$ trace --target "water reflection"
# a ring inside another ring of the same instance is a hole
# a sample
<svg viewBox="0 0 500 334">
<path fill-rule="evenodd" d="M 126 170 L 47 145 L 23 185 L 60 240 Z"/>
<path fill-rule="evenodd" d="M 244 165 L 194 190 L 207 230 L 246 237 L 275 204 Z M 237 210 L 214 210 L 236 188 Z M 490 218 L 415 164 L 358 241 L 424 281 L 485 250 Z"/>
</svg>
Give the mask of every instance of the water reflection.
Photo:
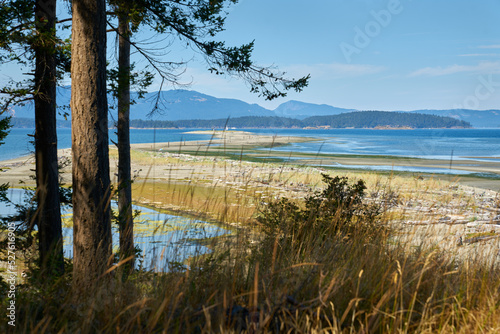
<svg viewBox="0 0 500 334">
<path fill-rule="evenodd" d="M 132 210 L 138 210 L 139 214 L 134 221 L 134 242 L 141 252 L 141 257 L 136 261 L 137 267 L 141 267 L 147 270 L 162 271 L 168 271 L 170 264 L 183 262 L 190 257 L 206 253 L 211 250 L 200 244 L 200 240 L 221 236 L 232 232 L 215 224 L 199 220 L 163 213 L 148 207 L 134 205 Z M 62 213 L 63 222 L 64 256 L 68 258 L 73 258 L 73 239 L 72 212 L 67 210 Z M 26 191 L 22 189 L 9 189 L 7 197 L 15 203 L 21 203 L 25 198 Z M 0 217 L 15 214 L 15 207 L 0 202 Z M 112 227 L 113 241 L 113 252 L 118 252 L 119 239 L 118 228 L 114 223 Z M 117 203 L 112 203 L 113 210 L 117 210 Z"/>
</svg>

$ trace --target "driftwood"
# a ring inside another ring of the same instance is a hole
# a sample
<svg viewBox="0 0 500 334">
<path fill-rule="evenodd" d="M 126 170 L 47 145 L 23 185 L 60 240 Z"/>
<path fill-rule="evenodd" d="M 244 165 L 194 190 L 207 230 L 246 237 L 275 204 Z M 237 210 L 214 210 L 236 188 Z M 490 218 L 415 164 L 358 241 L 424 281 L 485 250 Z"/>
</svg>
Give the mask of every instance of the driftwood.
<svg viewBox="0 0 500 334">
<path fill-rule="evenodd" d="M 457 241 L 457 246 L 461 246 L 465 244 L 471 244 L 483 241 L 486 241 L 500 237 L 500 235 L 494 235 L 492 236 L 479 236 L 467 239 L 464 240 L 462 237 L 459 237 Z"/>
</svg>

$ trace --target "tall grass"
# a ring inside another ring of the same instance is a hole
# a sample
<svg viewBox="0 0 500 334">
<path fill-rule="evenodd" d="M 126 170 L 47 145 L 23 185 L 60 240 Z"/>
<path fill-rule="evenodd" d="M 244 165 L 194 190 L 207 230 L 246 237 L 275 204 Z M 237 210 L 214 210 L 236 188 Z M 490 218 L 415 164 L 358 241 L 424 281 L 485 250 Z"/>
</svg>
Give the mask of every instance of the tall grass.
<svg viewBox="0 0 500 334">
<path fill-rule="evenodd" d="M 170 203 L 170 209 L 203 213 L 206 217 L 228 223 L 244 221 L 237 234 L 207 241 L 212 253 L 190 258 L 181 266 L 171 267 L 168 273 L 136 271 L 125 281 L 118 273 L 119 267 L 112 267 L 88 300 L 75 300 L 71 288 L 71 262 L 67 263 L 67 275 L 49 286 L 33 271 L 25 282 L 18 286 L 16 303 L 18 320 L 16 328 L 9 327 L 5 318 L 0 324 L 0 332 L 39 333 L 326 333 L 500 333 L 500 271 L 496 261 L 485 262 L 481 257 L 459 257 L 434 243 L 408 233 L 402 238 L 400 229 L 392 221 L 408 216 L 408 212 L 391 211 L 391 201 L 419 201 L 421 195 L 414 190 L 432 190 L 441 186 L 434 180 L 401 179 L 373 174 L 365 175 L 367 189 L 357 188 L 353 179 L 328 193 L 329 183 L 321 185 L 321 172 L 304 173 L 282 168 L 282 173 L 263 171 L 252 165 L 253 178 L 240 175 L 237 184 L 228 184 L 224 181 L 198 182 L 193 171 L 191 182 L 174 181 L 137 183 L 136 196 L 153 203 Z M 300 184 L 301 190 L 292 198 L 283 201 L 283 192 L 271 186 L 279 183 L 294 187 Z M 447 203 L 454 199 L 436 196 L 435 200 Z M 210 168 L 210 163 L 201 160 L 199 168 Z M 3 297 L 0 308 L 6 310 L 8 299 Z M 305 190 L 320 186 L 315 193 Z M 469 203 L 464 194 L 463 203 Z"/>
</svg>

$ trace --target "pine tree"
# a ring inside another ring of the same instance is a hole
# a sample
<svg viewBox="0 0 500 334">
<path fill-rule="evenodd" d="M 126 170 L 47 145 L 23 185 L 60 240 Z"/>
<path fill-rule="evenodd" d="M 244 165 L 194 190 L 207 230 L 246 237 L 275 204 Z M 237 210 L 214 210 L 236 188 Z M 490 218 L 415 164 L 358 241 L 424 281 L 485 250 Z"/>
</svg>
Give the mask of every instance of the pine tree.
<svg viewBox="0 0 500 334">
<path fill-rule="evenodd" d="M 36 0 L 35 2 L 26 0 L 11 0 L 3 2 L 0 6 L 0 48 L 2 52 L 0 56 L 0 61 L 14 61 L 20 64 L 34 69 L 34 78 L 19 82 L 13 82 L 0 90 L 3 96 L 1 113 L 5 112 L 11 105 L 22 104 L 30 100 L 34 100 L 35 108 L 35 142 L 36 176 L 37 187 L 36 191 L 37 209 L 33 218 L 38 228 L 40 259 L 41 268 L 46 272 L 59 274 L 63 272 L 62 232 L 60 210 L 58 162 L 57 154 L 56 111 L 56 95 L 57 73 L 56 57 L 61 60 L 65 58 L 61 53 L 60 42 L 56 36 L 56 0 Z"/>
<path fill-rule="evenodd" d="M 73 0 L 72 5 L 73 18 L 72 31 L 72 60 L 71 64 L 72 82 L 71 102 L 72 118 L 72 147 L 73 205 L 74 241 L 73 284 L 77 290 L 82 291 L 96 283 L 98 278 L 104 274 L 111 256 L 110 183 L 106 81 L 106 16 L 104 0 Z"/>
<path fill-rule="evenodd" d="M 34 43 L 35 57 L 35 92 L 34 96 L 35 108 L 35 147 L 37 192 L 36 190 L 37 204 L 37 210 L 35 216 L 39 231 L 39 242 L 40 260 L 42 267 L 61 273 L 64 271 L 62 230 L 59 189 L 59 177 L 57 151 L 56 113 L 56 88 L 57 84 L 55 52 L 56 46 L 56 0 L 36 0 L 35 7 L 35 23 L 38 37 Z"/>
</svg>

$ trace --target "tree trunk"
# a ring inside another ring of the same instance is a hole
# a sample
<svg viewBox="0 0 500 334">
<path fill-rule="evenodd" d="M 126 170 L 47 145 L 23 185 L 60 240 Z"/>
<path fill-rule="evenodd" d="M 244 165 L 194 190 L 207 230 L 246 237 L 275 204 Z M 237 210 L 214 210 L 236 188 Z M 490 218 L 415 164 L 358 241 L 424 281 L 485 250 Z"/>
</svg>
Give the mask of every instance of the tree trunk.
<svg viewBox="0 0 500 334">
<path fill-rule="evenodd" d="M 119 21 L 118 32 L 119 32 L 118 95 L 118 122 L 117 126 L 118 148 L 118 199 L 119 221 L 119 229 L 120 259 L 122 260 L 134 255 L 133 217 L 132 212 L 131 179 L 130 136 L 129 124 L 130 106 L 130 44 L 129 39 L 131 34 L 128 13 L 124 12 L 119 13 L 118 17 Z M 134 268 L 134 258 L 124 266 L 130 269 Z"/>
<path fill-rule="evenodd" d="M 72 86 L 71 100 L 72 118 L 72 153 L 73 199 L 74 247 L 73 280 L 75 288 L 81 291 L 94 285 L 108 267 L 111 256 L 110 189 L 106 84 L 106 13 L 104 0 L 73 0 L 72 5 L 73 12 L 72 39 L 72 62 L 71 66 Z"/>
<path fill-rule="evenodd" d="M 60 274 L 64 272 L 63 251 L 63 243 L 60 209 L 58 162 L 57 157 L 56 108 L 56 78 L 55 45 L 56 0 L 37 0 L 35 4 L 36 27 L 38 36 L 34 46 L 36 63 L 35 74 L 35 121 L 36 125 L 35 134 L 36 175 L 37 187 L 36 193 L 38 205 L 35 216 L 35 220 L 38 227 L 39 239 L 40 267 L 48 274 Z"/>
</svg>

